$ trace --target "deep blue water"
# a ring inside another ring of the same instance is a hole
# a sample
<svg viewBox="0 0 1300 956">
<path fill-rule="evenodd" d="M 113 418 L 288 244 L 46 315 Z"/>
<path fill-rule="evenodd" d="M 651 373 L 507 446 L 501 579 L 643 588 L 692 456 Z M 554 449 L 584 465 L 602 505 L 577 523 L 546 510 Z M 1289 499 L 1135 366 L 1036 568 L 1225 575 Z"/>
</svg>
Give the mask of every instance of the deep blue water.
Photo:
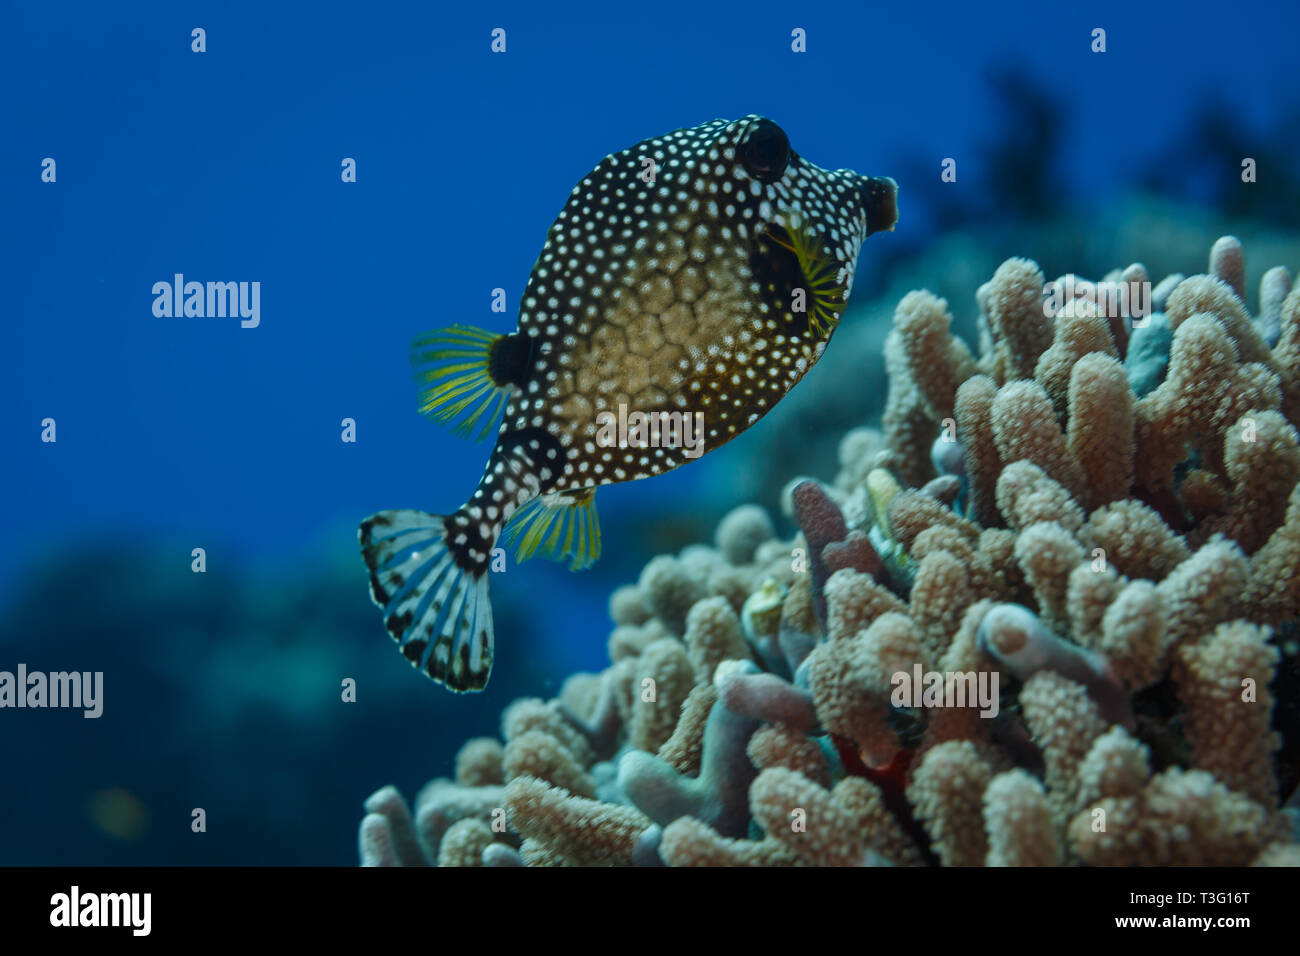
<svg viewBox="0 0 1300 956">
<path fill-rule="evenodd" d="M 383 507 L 452 510 L 471 492 L 487 454 L 418 416 L 406 353 L 413 333 L 457 321 L 506 331 L 547 228 L 575 182 L 606 154 L 668 129 L 754 112 L 773 117 L 813 162 L 901 179 L 899 242 L 924 247 L 932 222 L 908 216 L 907 159 L 938 172 L 941 158 L 958 158 L 954 202 L 980 200 L 982 143 L 1017 143 L 982 77 L 1009 68 L 1063 105 L 1062 144 L 1048 187 L 1084 201 L 1131 190 L 1206 102 L 1226 102 L 1244 129 L 1274 138 L 1297 99 L 1293 48 L 1299 17 L 1293 4 L 1261 4 L 1224 14 L 1222 6 L 1184 3 L 822 4 L 511 4 L 445 9 L 435 4 L 6 4 L 0 14 L 0 445 L 4 455 L 0 558 L 0 667 L 107 668 L 106 715 L 98 721 L 0 711 L 0 766 L 27 768 L 0 784 L 0 862 L 348 862 L 362 796 L 390 779 L 411 792 L 471 733 L 493 733 L 502 703 L 604 660 L 606 593 L 654 552 L 655 528 L 691 519 L 694 498 L 729 481 L 727 451 L 659 480 L 602 492 L 606 566 L 582 576 L 536 561 L 493 582 L 500 625 L 494 688 L 478 699 L 454 698 L 410 671 L 389 647 L 353 552 L 356 520 Z M 246 330 L 234 319 L 156 318 L 151 286 L 178 273 L 195 280 L 261 282 L 261 325 Z M 116 841 L 91 824 L 86 802 L 111 787 L 131 791 L 148 810 L 143 834 Z M 190 840 L 190 807 L 215 807 L 210 842 Z M 363 692 L 354 712 L 339 713 L 338 678 L 358 674 Z M 190 574 L 191 548 L 207 549 L 208 575 Z M 490 312 L 492 288 L 505 288 L 511 313 Z M 1092 28 L 1107 29 L 1107 53 L 1089 51 Z M 340 182 L 342 158 L 356 158 L 357 183 Z M 489 51 L 492 28 L 506 29 L 507 53 Z M 205 28 L 207 53 L 191 52 L 191 28 Z M 57 443 L 40 442 L 42 419 L 56 419 Z M 342 418 L 357 422 L 358 442 L 340 442 Z M 794 27 L 807 30 L 807 53 L 790 51 Z M 41 182 L 43 158 L 57 161 L 57 182 Z M 1169 178 L 1196 178 L 1172 162 Z"/>
</svg>

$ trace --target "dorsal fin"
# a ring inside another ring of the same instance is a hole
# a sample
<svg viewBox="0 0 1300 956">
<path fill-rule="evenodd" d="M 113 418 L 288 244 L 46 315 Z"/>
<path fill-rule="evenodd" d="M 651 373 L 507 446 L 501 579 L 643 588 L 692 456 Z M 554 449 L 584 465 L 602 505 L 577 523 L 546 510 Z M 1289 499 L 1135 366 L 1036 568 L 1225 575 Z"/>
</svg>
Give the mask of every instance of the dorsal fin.
<svg viewBox="0 0 1300 956">
<path fill-rule="evenodd" d="M 518 332 L 509 334 L 493 333 L 472 326 L 455 325 L 417 336 L 411 344 L 411 360 L 417 382 L 422 386 L 420 411 L 441 423 L 452 425 L 455 433 L 481 440 L 491 432 L 504 403 L 513 389 L 522 388 L 531 357 L 531 338 Z M 471 434 L 481 424 L 478 435 Z"/>
<path fill-rule="evenodd" d="M 502 336 L 493 346 L 489 358 L 489 372 L 494 382 L 499 385 L 512 385 L 522 391 L 531 377 L 535 355 L 536 339 L 521 331 Z"/>
</svg>

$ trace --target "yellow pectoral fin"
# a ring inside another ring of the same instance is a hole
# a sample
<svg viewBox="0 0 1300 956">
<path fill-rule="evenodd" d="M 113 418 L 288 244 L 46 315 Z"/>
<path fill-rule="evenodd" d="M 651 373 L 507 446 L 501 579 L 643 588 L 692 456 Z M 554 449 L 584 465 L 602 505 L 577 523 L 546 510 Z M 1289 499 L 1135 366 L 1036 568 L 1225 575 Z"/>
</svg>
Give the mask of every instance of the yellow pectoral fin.
<svg viewBox="0 0 1300 956">
<path fill-rule="evenodd" d="M 589 567 L 599 559 L 601 552 L 601 537 L 598 518 L 594 502 L 595 489 L 585 489 L 576 493 L 543 495 L 528 502 L 513 515 L 504 532 L 507 542 L 514 546 L 517 542 L 516 560 L 522 562 L 536 555 L 559 561 L 571 557 L 570 570 L 579 570 Z"/>
<path fill-rule="evenodd" d="M 811 301 L 808 316 L 810 325 L 817 334 L 825 334 L 837 325 L 845 300 L 845 289 L 838 279 L 838 267 L 823 249 L 823 240 L 800 219 L 784 230 L 786 234 L 784 238 L 769 229 L 767 235 L 779 245 L 793 253 L 808 286 L 807 291 Z"/>
<path fill-rule="evenodd" d="M 456 325 L 419 336 L 411 344 L 411 361 L 417 382 L 422 386 L 420 412 L 441 423 L 452 425 L 455 433 L 471 437 L 476 426 L 482 425 L 474 440 L 481 440 L 489 434 L 510 391 L 509 386 L 497 384 L 491 376 L 490 365 L 492 348 L 505 336 L 472 327 Z"/>
</svg>

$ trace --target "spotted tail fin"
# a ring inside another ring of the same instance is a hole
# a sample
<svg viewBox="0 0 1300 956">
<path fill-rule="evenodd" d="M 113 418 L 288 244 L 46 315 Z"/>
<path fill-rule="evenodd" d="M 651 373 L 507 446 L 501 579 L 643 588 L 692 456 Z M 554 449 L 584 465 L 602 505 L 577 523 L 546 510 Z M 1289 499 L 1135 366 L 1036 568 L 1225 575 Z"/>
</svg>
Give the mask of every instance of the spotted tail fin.
<svg viewBox="0 0 1300 956">
<path fill-rule="evenodd" d="M 480 691 L 486 686 L 492 667 L 494 637 L 486 567 L 468 571 L 449 547 L 445 517 L 414 510 L 393 510 L 376 513 L 362 522 L 359 532 L 360 549 L 370 571 L 371 599 L 384 610 L 384 624 L 406 658 L 429 677 L 456 692 Z"/>
</svg>

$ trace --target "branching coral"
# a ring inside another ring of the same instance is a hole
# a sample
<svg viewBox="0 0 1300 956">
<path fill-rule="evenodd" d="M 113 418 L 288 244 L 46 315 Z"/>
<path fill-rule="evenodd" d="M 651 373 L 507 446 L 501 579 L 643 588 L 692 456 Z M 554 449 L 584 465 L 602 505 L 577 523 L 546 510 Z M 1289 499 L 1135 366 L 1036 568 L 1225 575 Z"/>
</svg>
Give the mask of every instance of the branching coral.
<svg viewBox="0 0 1300 956">
<path fill-rule="evenodd" d="M 992 776 L 991 767 L 980 757 L 973 743 L 964 740 L 944 742 L 928 750 L 913 776 L 908 789 L 908 797 L 916 809 L 916 814 L 926 825 L 935 851 L 944 865 L 975 866 L 983 864 L 988 851 L 988 842 L 983 825 L 982 800 Z"/>
<path fill-rule="evenodd" d="M 1031 260 L 1009 259 L 976 294 L 983 339 L 978 356 L 952 334 L 948 302 L 921 291 L 900 301 L 885 351 L 890 393 L 880 432 L 859 427 L 845 436 L 833 480 L 791 482 L 784 508 L 799 533 L 782 540 L 766 510 L 747 504 L 724 518 L 710 545 L 656 558 L 610 600 L 609 668 L 569 679 L 556 700 L 518 700 L 502 718 L 502 740 L 472 739 L 456 760 L 456 779 L 436 781 L 420 793 L 414 814 L 390 787 L 368 800 L 359 843 L 366 864 L 723 866 L 1283 864 L 1298 858 L 1285 802 L 1298 781 L 1296 707 L 1279 705 L 1282 685 L 1296 686 L 1300 580 L 1300 295 L 1283 269 L 1264 273 L 1256 317 L 1246 310 L 1243 247 L 1229 236 L 1214 244 L 1208 275 L 1166 278 L 1148 297 L 1156 312 L 1114 308 L 1113 292 L 1148 282 L 1138 263 L 1095 283 L 1064 276 L 1064 300 Z"/>
<path fill-rule="evenodd" d="M 521 776 L 512 780 L 505 790 L 507 819 L 513 830 L 573 865 L 617 865 L 630 863 L 639 838 L 650 822 L 635 809 L 578 797 L 536 778 Z"/>
<path fill-rule="evenodd" d="M 626 751 L 619 763 L 618 778 L 621 791 L 654 822 L 665 825 L 680 816 L 688 815 L 703 820 L 725 836 L 744 836 L 748 816 L 744 797 L 754 771 L 746 752 L 748 741 L 762 721 L 728 709 L 720 692 L 705 724 L 699 774 L 687 777 L 661 757 L 636 749 Z"/>
</svg>

